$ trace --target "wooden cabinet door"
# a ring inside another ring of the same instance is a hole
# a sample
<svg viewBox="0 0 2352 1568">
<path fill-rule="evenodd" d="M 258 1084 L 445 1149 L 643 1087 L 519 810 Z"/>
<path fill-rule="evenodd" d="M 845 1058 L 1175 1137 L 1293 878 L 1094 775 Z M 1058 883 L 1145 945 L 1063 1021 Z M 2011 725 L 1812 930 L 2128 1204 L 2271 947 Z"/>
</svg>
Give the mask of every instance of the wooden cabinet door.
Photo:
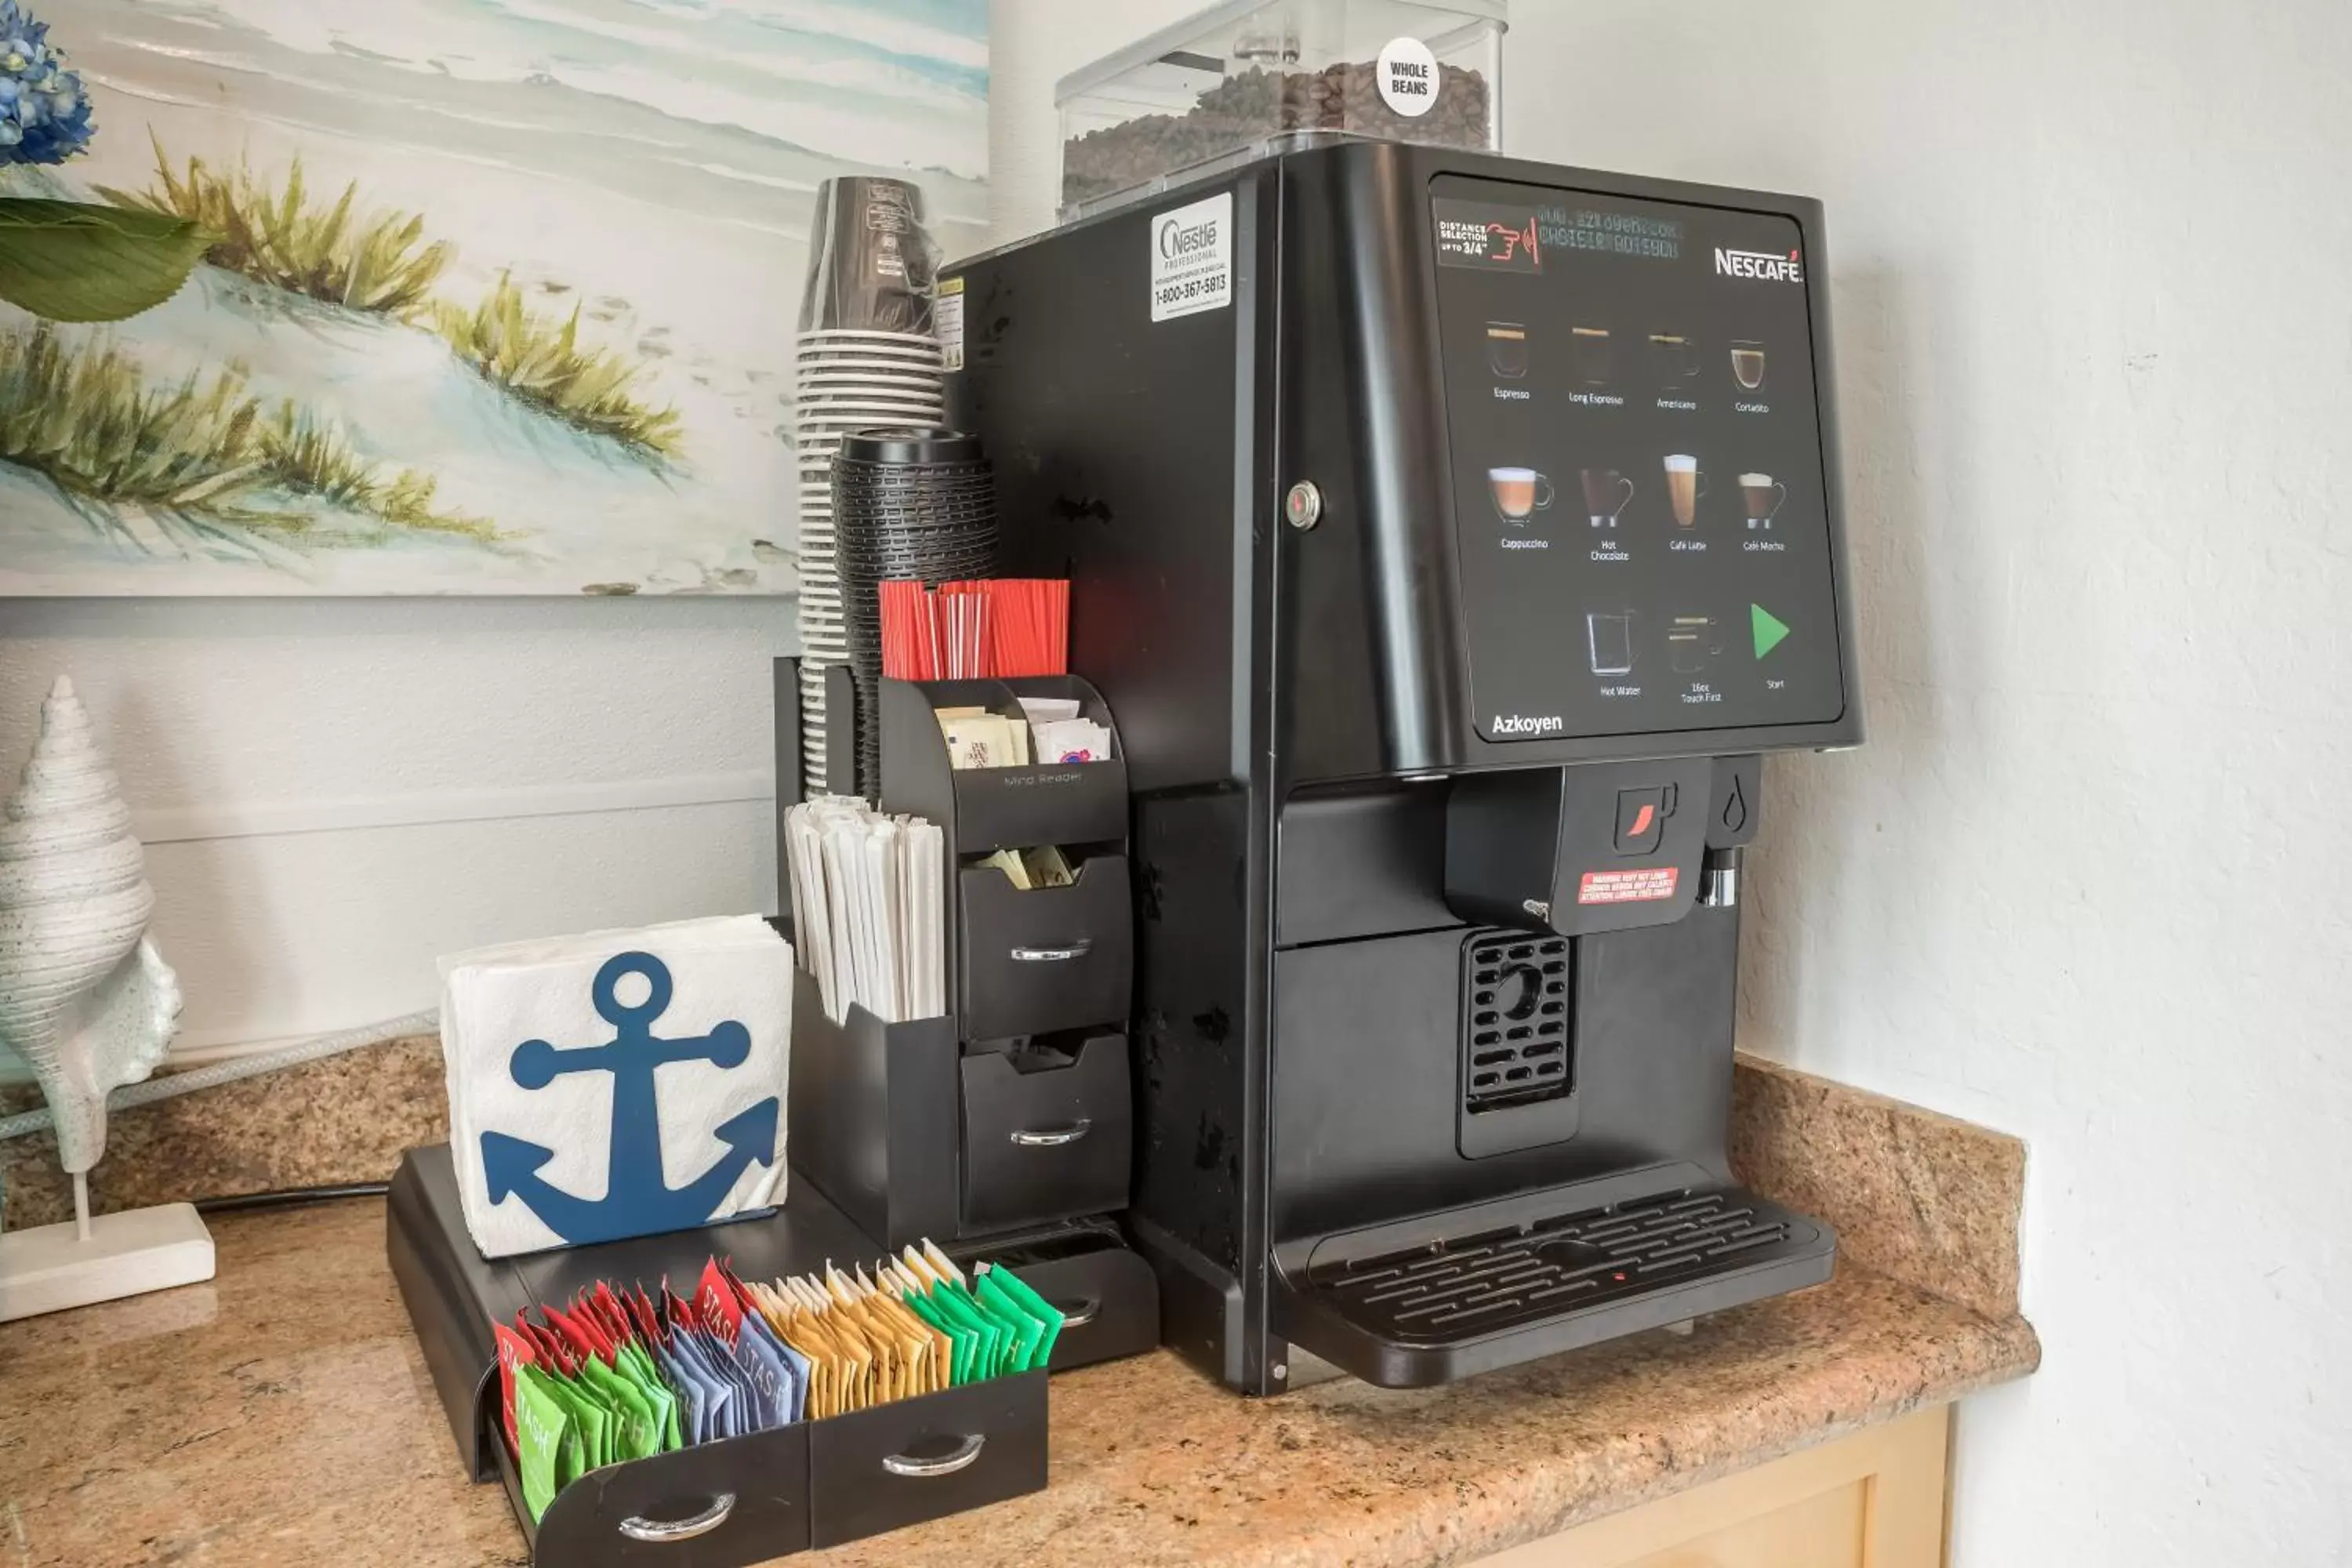
<svg viewBox="0 0 2352 1568">
<path fill-rule="evenodd" d="M 1869 1506 L 1869 1482 L 1855 1480 L 1636 1560 L 1632 1568 L 1871 1568 L 1864 1546 Z"/>
<path fill-rule="evenodd" d="M 1946 1449 L 1950 1411 L 1939 1406 L 1481 1560 L 1478 1568 L 1942 1568 Z"/>
</svg>

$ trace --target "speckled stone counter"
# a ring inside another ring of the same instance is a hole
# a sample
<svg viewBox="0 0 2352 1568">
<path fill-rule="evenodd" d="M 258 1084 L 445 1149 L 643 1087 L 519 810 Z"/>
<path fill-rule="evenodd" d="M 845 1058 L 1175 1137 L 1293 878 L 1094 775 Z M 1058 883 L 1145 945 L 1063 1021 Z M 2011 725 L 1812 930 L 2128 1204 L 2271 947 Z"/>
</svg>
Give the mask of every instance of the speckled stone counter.
<svg viewBox="0 0 2352 1568">
<path fill-rule="evenodd" d="M 2038 1363 L 2037 1340 L 2021 1319 L 1981 1314 L 1912 1285 L 1849 1266 L 1827 1286 L 1707 1319 L 1688 1337 L 1653 1333 L 1440 1390 L 1393 1393 L 1345 1380 L 1255 1403 L 1226 1394 L 1163 1352 L 1054 1380 L 1050 1486 L 1044 1493 L 793 1562 L 811 1564 L 1235 1564 L 1422 1565 L 1459 1563 L 2026 1373 Z M 468 1485 L 384 1263 L 383 1204 L 360 1200 L 215 1220 L 220 1277 L 211 1284 L 0 1327 L 0 1564 L 13 1568 L 104 1568 L 140 1563 L 466 1568 L 527 1562 L 501 1489 Z"/>
</svg>

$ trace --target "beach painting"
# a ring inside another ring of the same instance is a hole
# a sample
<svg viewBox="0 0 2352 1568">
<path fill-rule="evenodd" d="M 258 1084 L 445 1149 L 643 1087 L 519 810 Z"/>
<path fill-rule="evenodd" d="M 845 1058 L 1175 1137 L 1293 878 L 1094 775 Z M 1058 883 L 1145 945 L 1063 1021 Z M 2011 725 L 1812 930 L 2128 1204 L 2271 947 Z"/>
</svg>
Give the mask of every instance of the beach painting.
<svg viewBox="0 0 2352 1568">
<path fill-rule="evenodd" d="M 977 249 L 985 228 L 986 0 L 17 0 L 47 25 L 47 42 L 17 57 L 25 102 L 0 132 L 0 195 L 100 203 L 189 217 L 205 235 L 204 258 L 172 299 L 118 322 L 53 322 L 0 302 L 0 595 L 791 593 L 796 521 L 792 447 L 793 340 L 819 181 L 845 173 L 912 177 L 942 255 Z"/>
</svg>

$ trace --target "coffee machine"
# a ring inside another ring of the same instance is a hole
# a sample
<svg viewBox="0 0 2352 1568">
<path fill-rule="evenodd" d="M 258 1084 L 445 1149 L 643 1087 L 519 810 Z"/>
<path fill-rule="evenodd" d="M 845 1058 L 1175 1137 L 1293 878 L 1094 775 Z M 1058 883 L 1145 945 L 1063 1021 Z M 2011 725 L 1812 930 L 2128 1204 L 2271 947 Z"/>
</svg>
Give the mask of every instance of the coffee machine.
<svg viewBox="0 0 2352 1568">
<path fill-rule="evenodd" d="M 943 271 L 962 321 L 950 350 L 950 418 L 982 437 L 995 461 L 1008 571 L 1073 579 L 1072 660 L 1118 714 L 1131 792 L 1137 911 L 1134 1234 L 1161 1278 L 1165 1339 L 1237 1391 L 1280 1393 L 1315 1359 L 1386 1386 L 1439 1383 L 1820 1282 L 1832 1266 L 1830 1230 L 1738 1188 L 1727 1163 L 1742 850 L 1758 830 L 1763 754 L 1861 740 L 1834 441 L 1820 208 L 1816 202 L 1384 142 L 1311 137 Z"/>
</svg>

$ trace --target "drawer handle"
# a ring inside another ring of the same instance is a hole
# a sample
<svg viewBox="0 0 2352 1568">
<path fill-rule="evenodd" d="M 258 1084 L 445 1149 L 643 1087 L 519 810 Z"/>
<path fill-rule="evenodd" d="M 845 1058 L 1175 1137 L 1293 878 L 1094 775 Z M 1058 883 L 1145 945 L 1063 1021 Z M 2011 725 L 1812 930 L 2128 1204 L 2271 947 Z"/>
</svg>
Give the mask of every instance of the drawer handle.
<svg viewBox="0 0 2352 1568">
<path fill-rule="evenodd" d="M 1024 1147 L 1057 1147 L 1073 1143 L 1087 1135 L 1091 1126 L 1091 1119 L 1081 1118 L 1061 1128 L 1032 1130 L 1015 1130 L 1009 1134 L 1012 1143 Z"/>
<path fill-rule="evenodd" d="M 1091 939 L 1080 939 L 1067 945 L 1053 947 L 1013 946 L 1009 951 L 1013 961 L 1025 963 L 1064 962 L 1084 957 L 1091 951 Z"/>
<path fill-rule="evenodd" d="M 1063 1315 L 1063 1329 L 1083 1328 L 1096 1320 L 1100 1310 L 1100 1300 L 1090 1298 L 1066 1306 L 1057 1301 L 1048 1302 Z"/>
<path fill-rule="evenodd" d="M 726 1522 L 737 1500 L 734 1493 L 720 1493 L 704 1510 L 686 1519 L 672 1521 L 650 1520 L 635 1514 L 620 1521 L 618 1528 L 622 1534 L 638 1542 L 660 1544 L 687 1541 L 709 1533 Z"/>
<path fill-rule="evenodd" d="M 929 1479 L 953 1474 L 969 1467 L 978 1458 L 985 1440 L 982 1433 L 963 1436 L 951 1451 L 937 1458 L 921 1458 L 902 1454 L 887 1456 L 882 1459 L 883 1468 L 891 1474 L 912 1479 Z"/>
</svg>

